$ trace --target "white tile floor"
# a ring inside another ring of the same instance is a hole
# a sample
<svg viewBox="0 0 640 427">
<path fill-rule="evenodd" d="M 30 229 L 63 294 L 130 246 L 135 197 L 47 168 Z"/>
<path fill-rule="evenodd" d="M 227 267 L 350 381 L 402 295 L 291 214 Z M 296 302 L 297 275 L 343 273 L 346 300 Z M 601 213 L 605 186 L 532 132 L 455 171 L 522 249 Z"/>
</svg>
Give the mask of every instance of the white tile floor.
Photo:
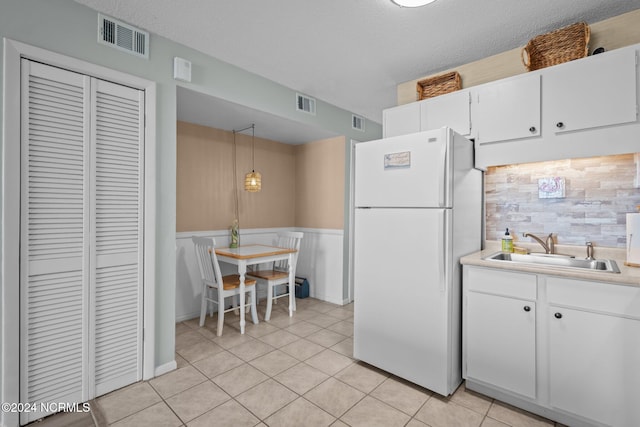
<svg viewBox="0 0 640 427">
<path fill-rule="evenodd" d="M 352 359 L 353 339 L 353 305 L 341 307 L 310 298 L 297 301 L 298 309 L 293 318 L 288 317 L 285 304 L 276 304 L 270 321 L 254 325 L 248 322 L 245 336 L 239 333 L 237 316 L 228 314 L 222 337 L 215 336 L 216 317 L 207 318 L 205 328 L 198 327 L 198 318 L 176 324 L 176 359 L 179 369 L 147 382 L 138 383 L 99 398 L 92 405 L 95 420 L 85 418 L 77 421 L 77 427 L 102 426 L 234 426 L 360 426 L 503 427 L 553 426 L 558 424 L 466 390 L 463 384 L 449 399 L 441 397 L 378 369 Z M 71 424 L 53 424 L 61 415 L 47 418 L 38 427 Z M 264 314 L 264 306 L 260 306 L 259 315 Z"/>
</svg>

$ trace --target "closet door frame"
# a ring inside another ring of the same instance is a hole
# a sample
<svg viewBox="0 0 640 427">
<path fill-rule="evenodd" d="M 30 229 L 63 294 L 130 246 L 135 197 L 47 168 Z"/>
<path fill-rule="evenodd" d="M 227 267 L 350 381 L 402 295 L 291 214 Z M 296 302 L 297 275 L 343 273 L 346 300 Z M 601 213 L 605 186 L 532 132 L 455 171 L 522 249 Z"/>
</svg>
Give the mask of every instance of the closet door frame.
<svg viewBox="0 0 640 427">
<path fill-rule="evenodd" d="M 19 258 L 20 232 L 20 115 L 20 66 L 21 58 L 26 58 L 145 91 L 145 109 L 146 123 L 145 127 L 144 198 L 144 267 L 143 302 L 144 306 L 143 323 L 143 380 L 153 378 L 155 374 L 155 285 L 156 197 L 156 83 L 148 80 L 5 38 L 4 47 L 3 161 L 2 182 L 2 294 L 0 298 L 0 371 L 3 377 L 3 383 L 0 389 L 0 402 L 19 402 L 20 342 L 19 330 L 20 284 Z M 2 412 L 0 416 L 0 425 L 19 425 L 19 414 Z"/>
</svg>

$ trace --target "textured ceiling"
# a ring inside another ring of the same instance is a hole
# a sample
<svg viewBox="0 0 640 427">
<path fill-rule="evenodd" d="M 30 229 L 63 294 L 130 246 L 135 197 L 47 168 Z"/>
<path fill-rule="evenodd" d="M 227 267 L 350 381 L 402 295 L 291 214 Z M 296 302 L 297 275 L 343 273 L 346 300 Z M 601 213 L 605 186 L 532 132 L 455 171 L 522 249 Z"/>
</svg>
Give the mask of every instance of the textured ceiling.
<svg viewBox="0 0 640 427">
<path fill-rule="evenodd" d="M 397 84 L 447 69 L 524 45 L 533 36 L 579 21 L 593 23 L 640 7 L 640 0 L 439 0 L 421 8 L 400 8 L 388 0 L 182 0 L 75 0 L 94 9 L 188 46 L 291 88 L 381 123 L 382 109 L 395 105 Z"/>
</svg>

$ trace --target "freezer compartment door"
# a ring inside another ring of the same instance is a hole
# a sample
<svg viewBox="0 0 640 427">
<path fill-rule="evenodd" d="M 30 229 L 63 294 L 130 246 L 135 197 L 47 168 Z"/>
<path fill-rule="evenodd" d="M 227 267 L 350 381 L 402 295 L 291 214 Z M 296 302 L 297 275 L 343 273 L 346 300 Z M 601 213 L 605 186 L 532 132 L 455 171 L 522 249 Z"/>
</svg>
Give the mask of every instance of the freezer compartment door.
<svg viewBox="0 0 640 427">
<path fill-rule="evenodd" d="M 457 338 L 460 331 L 451 331 L 450 314 L 450 265 L 446 240 L 450 210 L 442 209 L 357 209 L 355 215 L 354 280 L 354 357 L 446 396 L 461 382 L 461 373 L 452 376 L 452 369 L 461 369 L 453 365 L 452 340 Z M 454 377 L 458 379 L 456 384 L 451 384 Z"/>
<path fill-rule="evenodd" d="M 355 207 L 451 207 L 449 182 L 450 158 L 448 149 L 451 131 L 446 127 L 438 130 L 417 133 L 357 144 L 355 150 Z"/>
</svg>

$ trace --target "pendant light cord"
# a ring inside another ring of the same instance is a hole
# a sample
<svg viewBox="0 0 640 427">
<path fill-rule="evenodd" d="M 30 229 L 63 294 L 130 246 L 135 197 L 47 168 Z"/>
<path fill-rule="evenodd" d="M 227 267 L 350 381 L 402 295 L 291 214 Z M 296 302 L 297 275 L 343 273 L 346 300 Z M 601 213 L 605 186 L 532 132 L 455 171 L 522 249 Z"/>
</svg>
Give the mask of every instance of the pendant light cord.
<svg viewBox="0 0 640 427">
<path fill-rule="evenodd" d="M 236 136 L 236 132 L 237 131 L 233 130 L 233 145 L 232 149 L 233 161 L 233 186 L 234 200 L 235 214 L 235 218 L 238 222 L 238 227 L 240 227 L 239 218 L 239 204 L 238 197 L 237 174 L 237 157 Z"/>
<path fill-rule="evenodd" d="M 251 125 L 245 128 L 238 130 L 232 130 L 233 136 L 233 146 L 232 150 L 233 162 L 233 184 L 235 215 L 239 227 L 239 200 L 238 196 L 237 175 L 237 150 L 236 133 L 244 131 L 250 128 L 252 129 L 252 169 L 254 173 L 255 171 L 255 125 L 253 122 Z"/>
<path fill-rule="evenodd" d="M 252 131 L 252 172 L 255 172 L 255 124 L 253 124 L 251 125 Z"/>
</svg>

